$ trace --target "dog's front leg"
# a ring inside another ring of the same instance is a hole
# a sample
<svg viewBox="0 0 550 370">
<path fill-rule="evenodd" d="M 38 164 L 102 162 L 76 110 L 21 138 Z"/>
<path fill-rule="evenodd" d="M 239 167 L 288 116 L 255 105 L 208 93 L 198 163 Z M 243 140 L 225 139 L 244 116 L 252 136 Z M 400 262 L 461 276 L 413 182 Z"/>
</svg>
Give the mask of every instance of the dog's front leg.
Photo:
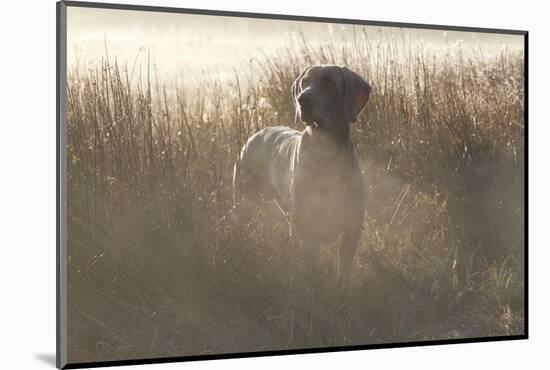
<svg viewBox="0 0 550 370">
<path fill-rule="evenodd" d="M 319 273 L 320 271 L 320 243 L 316 241 L 312 240 L 302 240 L 301 245 L 302 253 L 303 257 L 302 260 L 304 265 L 304 269 L 307 274 L 307 278 L 312 280 L 312 281 L 320 279 Z"/>
<path fill-rule="evenodd" d="M 361 233 L 359 228 L 344 231 L 339 249 L 338 261 L 338 282 L 340 287 L 344 289 L 348 286 L 352 271 L 353 263 Z"/>
</svg>

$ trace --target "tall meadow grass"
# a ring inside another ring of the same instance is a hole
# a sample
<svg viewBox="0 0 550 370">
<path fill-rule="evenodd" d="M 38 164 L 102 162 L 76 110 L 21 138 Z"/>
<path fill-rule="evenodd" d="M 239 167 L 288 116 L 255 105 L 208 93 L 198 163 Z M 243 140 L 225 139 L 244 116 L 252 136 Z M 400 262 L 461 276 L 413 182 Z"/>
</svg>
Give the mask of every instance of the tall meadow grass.
<svg viewBox="0 0 550 370">
<path fill-rule="evenodd" d="M 68 77 L 68 185 L 69 361 L 75 362 L 252 351 L 520 334 L 524 331 L 524 84 L 523 55 L 503 50 L 496 56 L 465 55 L 459 46 L 450 46 L 446 52 L 437 54 L 419 47 L 405 47 L 395 39 L 373 40 L 366 32 L 358 33 L 353 44 L 310 47 L 304 40 L 279 51 L 275 57 L 262 57 L 236 71 L 233 83 L 223 86 L 214 78 L 207 78 L 196 88 L 158 82 L 149 64 L 134 72 L 111 57 L 86 70 L 73 68 Z M 348 295 L 343 300 L 334 282 L 336 253 L 330 244 L 322 250 L 323 271 L 317 282 L 307 281 L 301 270 L 295 243 L 284 221 L 274 221 L 260 214 L 249 228 L 231 222 L 231 177 L 233 162 L 248 136 L 266 126 L 281 124 L 302 128 L 295 120 L 289 86 L 304 67 L 316 63 L 346 64 L 371 82 L 373 89 L 369 103 L 351 132 L 360 156 L 367 190 L 367 216 Z"/>
</svg>

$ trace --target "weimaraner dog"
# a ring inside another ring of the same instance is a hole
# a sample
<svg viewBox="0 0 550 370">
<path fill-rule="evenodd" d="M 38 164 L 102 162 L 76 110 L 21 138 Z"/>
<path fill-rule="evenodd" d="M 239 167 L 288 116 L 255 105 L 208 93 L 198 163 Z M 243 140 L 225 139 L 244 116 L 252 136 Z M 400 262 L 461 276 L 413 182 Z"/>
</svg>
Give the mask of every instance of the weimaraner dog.
<svg viewBox="0 0 550 370">
<path fill-rule="evenodd" d="M 252 135 L 244 146 L 235 165 L 233 178 L 234 200 L 237 211 L 245 204 L 258 205 L 261 200 L 275 200 L 281 210 L 288 216 L 292 230 L 301 242 L 305 264 L 315 273 L 319 265 L 320 243 L 334 241 L 341 237 L 338 258 L 338 276 L 341 283 L 346 284 L 349 278 L 364 219 L 364 184 L 356 152 L 350 136 L 350 127 L 367 103 L 371 87 L 361 76 L 345 67 L 334 65 L 314 65 L 305 69 L 292 85 L 292 94 L 296 109 L 296 116 L 307 125 L 302 132 L 286 127 L 268 127 Z"/>
</svg>

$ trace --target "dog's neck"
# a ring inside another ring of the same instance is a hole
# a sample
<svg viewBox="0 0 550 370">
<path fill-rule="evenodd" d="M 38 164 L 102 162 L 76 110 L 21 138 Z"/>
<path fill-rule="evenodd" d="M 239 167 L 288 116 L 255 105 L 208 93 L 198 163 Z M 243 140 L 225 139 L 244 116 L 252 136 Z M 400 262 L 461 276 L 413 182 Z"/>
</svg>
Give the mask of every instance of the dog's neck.
<svg viewBox="0 0 550 370">
<path fill-rule="evenodd" d="M 314 127 L 310 125 L 306 126 L 306 127 L 303 133 L 310 136 L 313 140 L 317 140 L 322 141 L 329 145 L 331 144 L 337 147 L 345 146 L 351 143 L 351 137 L 350 124 L 344 123 L 332 123 L 321 127 L 321 126 Z"/>
<path fill-rule="evenodd" d="M 307 137 L 307 141 L 313 144 L 314 150 L 319 152 L 323 156 L 327 156 L 335 158 L 352 152 L 353 148 L 353 144 L 351 139 L 350 126 L 349 124 L 333 124 L 322 127 L 313 127 L 308 125 L 303 132 L 303 136 Z"/>
</svg>

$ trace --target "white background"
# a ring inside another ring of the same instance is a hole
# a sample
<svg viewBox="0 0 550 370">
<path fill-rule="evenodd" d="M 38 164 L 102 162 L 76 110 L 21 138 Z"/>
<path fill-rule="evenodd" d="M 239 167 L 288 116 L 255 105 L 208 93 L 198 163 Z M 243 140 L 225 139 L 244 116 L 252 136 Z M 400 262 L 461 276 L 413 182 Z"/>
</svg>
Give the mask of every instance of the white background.
<svg viewBox="0 0 550 370">
<path fill-rule="evenodd" d="M 0 75 L 1 106 L 0 121 L 0 212 L 1 280 L 0 363 L 2 368 L 17 369 L 53 368 L 55 355 L 55 29 L 55 0 L 4 1 L 1 14 Z M 479 369 L 547 368 L 550 331 L 548 263 L 550 256 L 546 224 L 548 206 L 548 171 L 550 110 L 548 100 L 550 35 L 548 14 L 543 1 L 498 1 L 462 0 L 449 1 L 399 0 L 339 1 L 289 0 L 263 1 L 254 0 L 128 1 L 137 4 L 361 19 L 498 28 L 525 29 L 530 30 L 529 97 L 529 184 L 530 298 L 529 302 L 530 340 L 522 341 L 334 353 L 141 366 L 148 369 L 233 369 L 334 368 Z"/>
</svg>

